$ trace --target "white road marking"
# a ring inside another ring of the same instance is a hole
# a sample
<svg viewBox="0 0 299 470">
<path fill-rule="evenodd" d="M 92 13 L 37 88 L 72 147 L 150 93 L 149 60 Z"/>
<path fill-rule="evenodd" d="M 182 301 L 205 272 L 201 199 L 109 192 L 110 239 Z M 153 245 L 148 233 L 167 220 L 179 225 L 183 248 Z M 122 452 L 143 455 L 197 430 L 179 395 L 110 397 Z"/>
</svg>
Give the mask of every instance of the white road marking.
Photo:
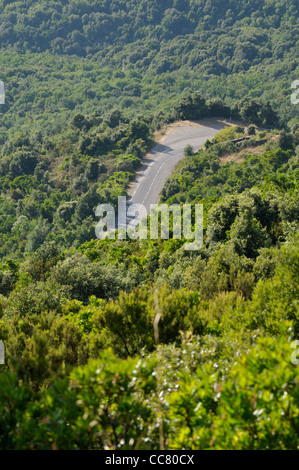
<svg viewBox="0 0 299 470">
<path fill-rule="evenodd" d="M 212 119 L 202 120 L 200 125 L 191 126 L 187 123 L 180 126 L 170 127 L 169 131 L 163 140 L 151 152 L 148 158 L 154 160 L 149 163 L 145 159 L 143 163 L 146 165 L 146 169 L 138 175 L 133 185 L 130 197 L 130 203 L 140 203 L 142 196 L 146 190 L 142 185 L 151 184 L 143 199 L 142 206 L 149 199 L 148 203 L 154 203 L 159 195 L 163 181 L 167 179 L 172 173 L 175 166 L 183 157 L 185 146 L 189 144 L 195 149 L 199 149 L 207 139 L 212 139 L 222 128 L 232 125 L 236 125 L 239 123 L 226 123 L 220 118 L 214 118 Z M 164 146 L 167 149 L 161 152 L 157 151 Z M 165 154 L 168 154 L 164 162 L 162 159 Z M 169 166 L 168 171 L 164 167 L 168 164 Z M 158 179 L 159 174 L 162 174 L 162 178 Z M 156 183 L 156 190 L 152 188 Z M 174 160 L 173 165 L 171 164 L 171 160 Z M 152 191 L 152 198 L 149 196 Z"/>
<path fill-rule="evenodd" d="M 134 191 L 131 195 L 131 198 L 133 198 L 138 190 L 140 186 L 147 174 L 153 166 L 157 164 L 160 157 L 164 154 L 168 153 L 168 151 L 163 151 L 165 152 L 160 152 L 157 158 L 156 157 L 156 161 L 151 162 L 148 166 L 146 170 L 144 172 L 139 182 L 137 178 L 137 185 Z M 167 159 L 166 161 L 168 161 Z"/>
<path fill-rule="evenodd" d="M 165 164 L 166 163 L 167 163 L 169 159 L 165 160 L 163 164 L 157 169 L 156 174 L 148 191 L 144 199 L 143 200 L 142 205 L 143 205 L 153 185 L 154 184 L 157 177 L 159 173 Z"/>
</svg>

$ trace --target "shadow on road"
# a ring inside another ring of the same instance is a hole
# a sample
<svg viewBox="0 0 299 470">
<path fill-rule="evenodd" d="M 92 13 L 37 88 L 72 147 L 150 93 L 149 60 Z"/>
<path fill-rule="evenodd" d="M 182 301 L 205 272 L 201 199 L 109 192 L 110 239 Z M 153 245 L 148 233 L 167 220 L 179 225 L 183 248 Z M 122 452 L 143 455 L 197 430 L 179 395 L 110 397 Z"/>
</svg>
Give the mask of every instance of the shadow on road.
<svg viewBox="0 0 299 470">
<path fill-rule="evenodd" d="M 226 123 L 224 118 L 206 118 L 206 119 L 195 121 L 190 121 L 190 122 L 192 126 L 192 123 L 198 124 L 202 126 L 211 128 L 212 129 L 219 130 L 219 131 L 227 127 L 229 127 L 233 125 L 239 125 L 242 123 L 228 119 L 227 118 Z"/>
<path fill-rule="evenodd" d="M 163 144 L 156 142 L 155 141 L 154 146 L 151 151 L 151 153 L 155 154 L 158 153 L 168 153 L 173 150 L 171 147 L 163 145 Z"/>
</svg>

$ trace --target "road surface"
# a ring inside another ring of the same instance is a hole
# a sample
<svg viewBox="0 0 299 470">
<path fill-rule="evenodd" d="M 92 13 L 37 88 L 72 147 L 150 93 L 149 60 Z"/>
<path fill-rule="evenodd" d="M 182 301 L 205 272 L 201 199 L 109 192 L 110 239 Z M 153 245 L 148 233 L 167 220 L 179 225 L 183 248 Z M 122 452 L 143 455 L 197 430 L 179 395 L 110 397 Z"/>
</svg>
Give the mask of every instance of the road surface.
<svg viewBox="0 0 299 470">
<path fill-rule="evenodd" d="M 172 174 L 176 166 L 184 157 L 184 150 L 187 145 L 191 145 L 196 151 L 205 143 L 207 139 L 211 139 L 222 129 L 234 123 L 226 123 L 223 119 L 206 119 L 199 122 L 194 122 L 186 121 L 170 126 L 162 140 L 154 147 L 144 161 L 142 170 L 137 175 L 136 179 L 130 189 L 128 196 L 128 205 L 139 204 L 144 205 L 149 215 L 150 212 L 150 205 L 159 203 L 160 194 L 166 181 Z M 138 225 L 140 221 L 137 213 L 137 217 L 127 217 L 127 223 L 133 223 L 133 225 Z"/>
</svg>

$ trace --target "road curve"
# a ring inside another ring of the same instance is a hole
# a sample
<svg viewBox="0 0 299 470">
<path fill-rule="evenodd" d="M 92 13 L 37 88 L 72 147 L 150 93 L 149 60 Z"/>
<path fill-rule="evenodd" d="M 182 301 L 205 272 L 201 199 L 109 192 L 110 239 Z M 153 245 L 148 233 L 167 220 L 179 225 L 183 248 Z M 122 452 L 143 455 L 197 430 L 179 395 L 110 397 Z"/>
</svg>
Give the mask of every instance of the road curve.
<svg viewBox="0 0 299 470">
<path fill-rule="evenodd" d="M 222 129 L 234 123 L 228 123 L 220 118 L 214 119 L 207 119 L 197 122 L 183 121 L 169 127 L 165 135 L 157 145 L 155 146 L 144 160 L 142 170 L 138 173 L 136 178 L 130 189 L 128 196 L 128 205 L 137 204 L 142 204 L 149 214 L 151 204 L 157 204 L 162 190 L 166 181 L 172 174 L 176 166 L 184 156 L 184 148 L 190 144 L 196 151 L 204 144 L 207 139 L 211 139 Z M 138 222 L 136 220 L 134 225 Z"/>
</svg>

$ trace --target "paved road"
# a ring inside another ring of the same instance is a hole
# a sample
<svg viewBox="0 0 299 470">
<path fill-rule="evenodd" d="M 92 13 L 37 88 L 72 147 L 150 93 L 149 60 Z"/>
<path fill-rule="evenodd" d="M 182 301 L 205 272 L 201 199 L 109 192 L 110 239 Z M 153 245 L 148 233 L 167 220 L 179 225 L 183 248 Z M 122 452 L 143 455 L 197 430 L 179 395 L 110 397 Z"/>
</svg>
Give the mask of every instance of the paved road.
<svg viewBox="0 0 299 470">
<path fill-rule="evenodd" d="M 179 161 L 184 157 L 184 149 L 188 144 L 192 145 L 195 150 L 199 149 L 207 139 L 212 139 L 219 131 L 228 125 L 222 119 L 206 119 L 198 123 L 184 122 L 171 126 L 164 137 L 159 144 L 154 147 L 144 162 L 143 168 L 138 174 L 134 183 L 130 190 L 128 200 L 128 205 L 137 204 L 142 204 L 149 213 L 151 204 L 157 204 L 162 190 L 167 179 L 170 177 Z M 134 224 L 136 226 L 139 222 L 137 217 Z M 128 222 L 132 222 L 132 218 L 128 218 Z"/>
</svg>

